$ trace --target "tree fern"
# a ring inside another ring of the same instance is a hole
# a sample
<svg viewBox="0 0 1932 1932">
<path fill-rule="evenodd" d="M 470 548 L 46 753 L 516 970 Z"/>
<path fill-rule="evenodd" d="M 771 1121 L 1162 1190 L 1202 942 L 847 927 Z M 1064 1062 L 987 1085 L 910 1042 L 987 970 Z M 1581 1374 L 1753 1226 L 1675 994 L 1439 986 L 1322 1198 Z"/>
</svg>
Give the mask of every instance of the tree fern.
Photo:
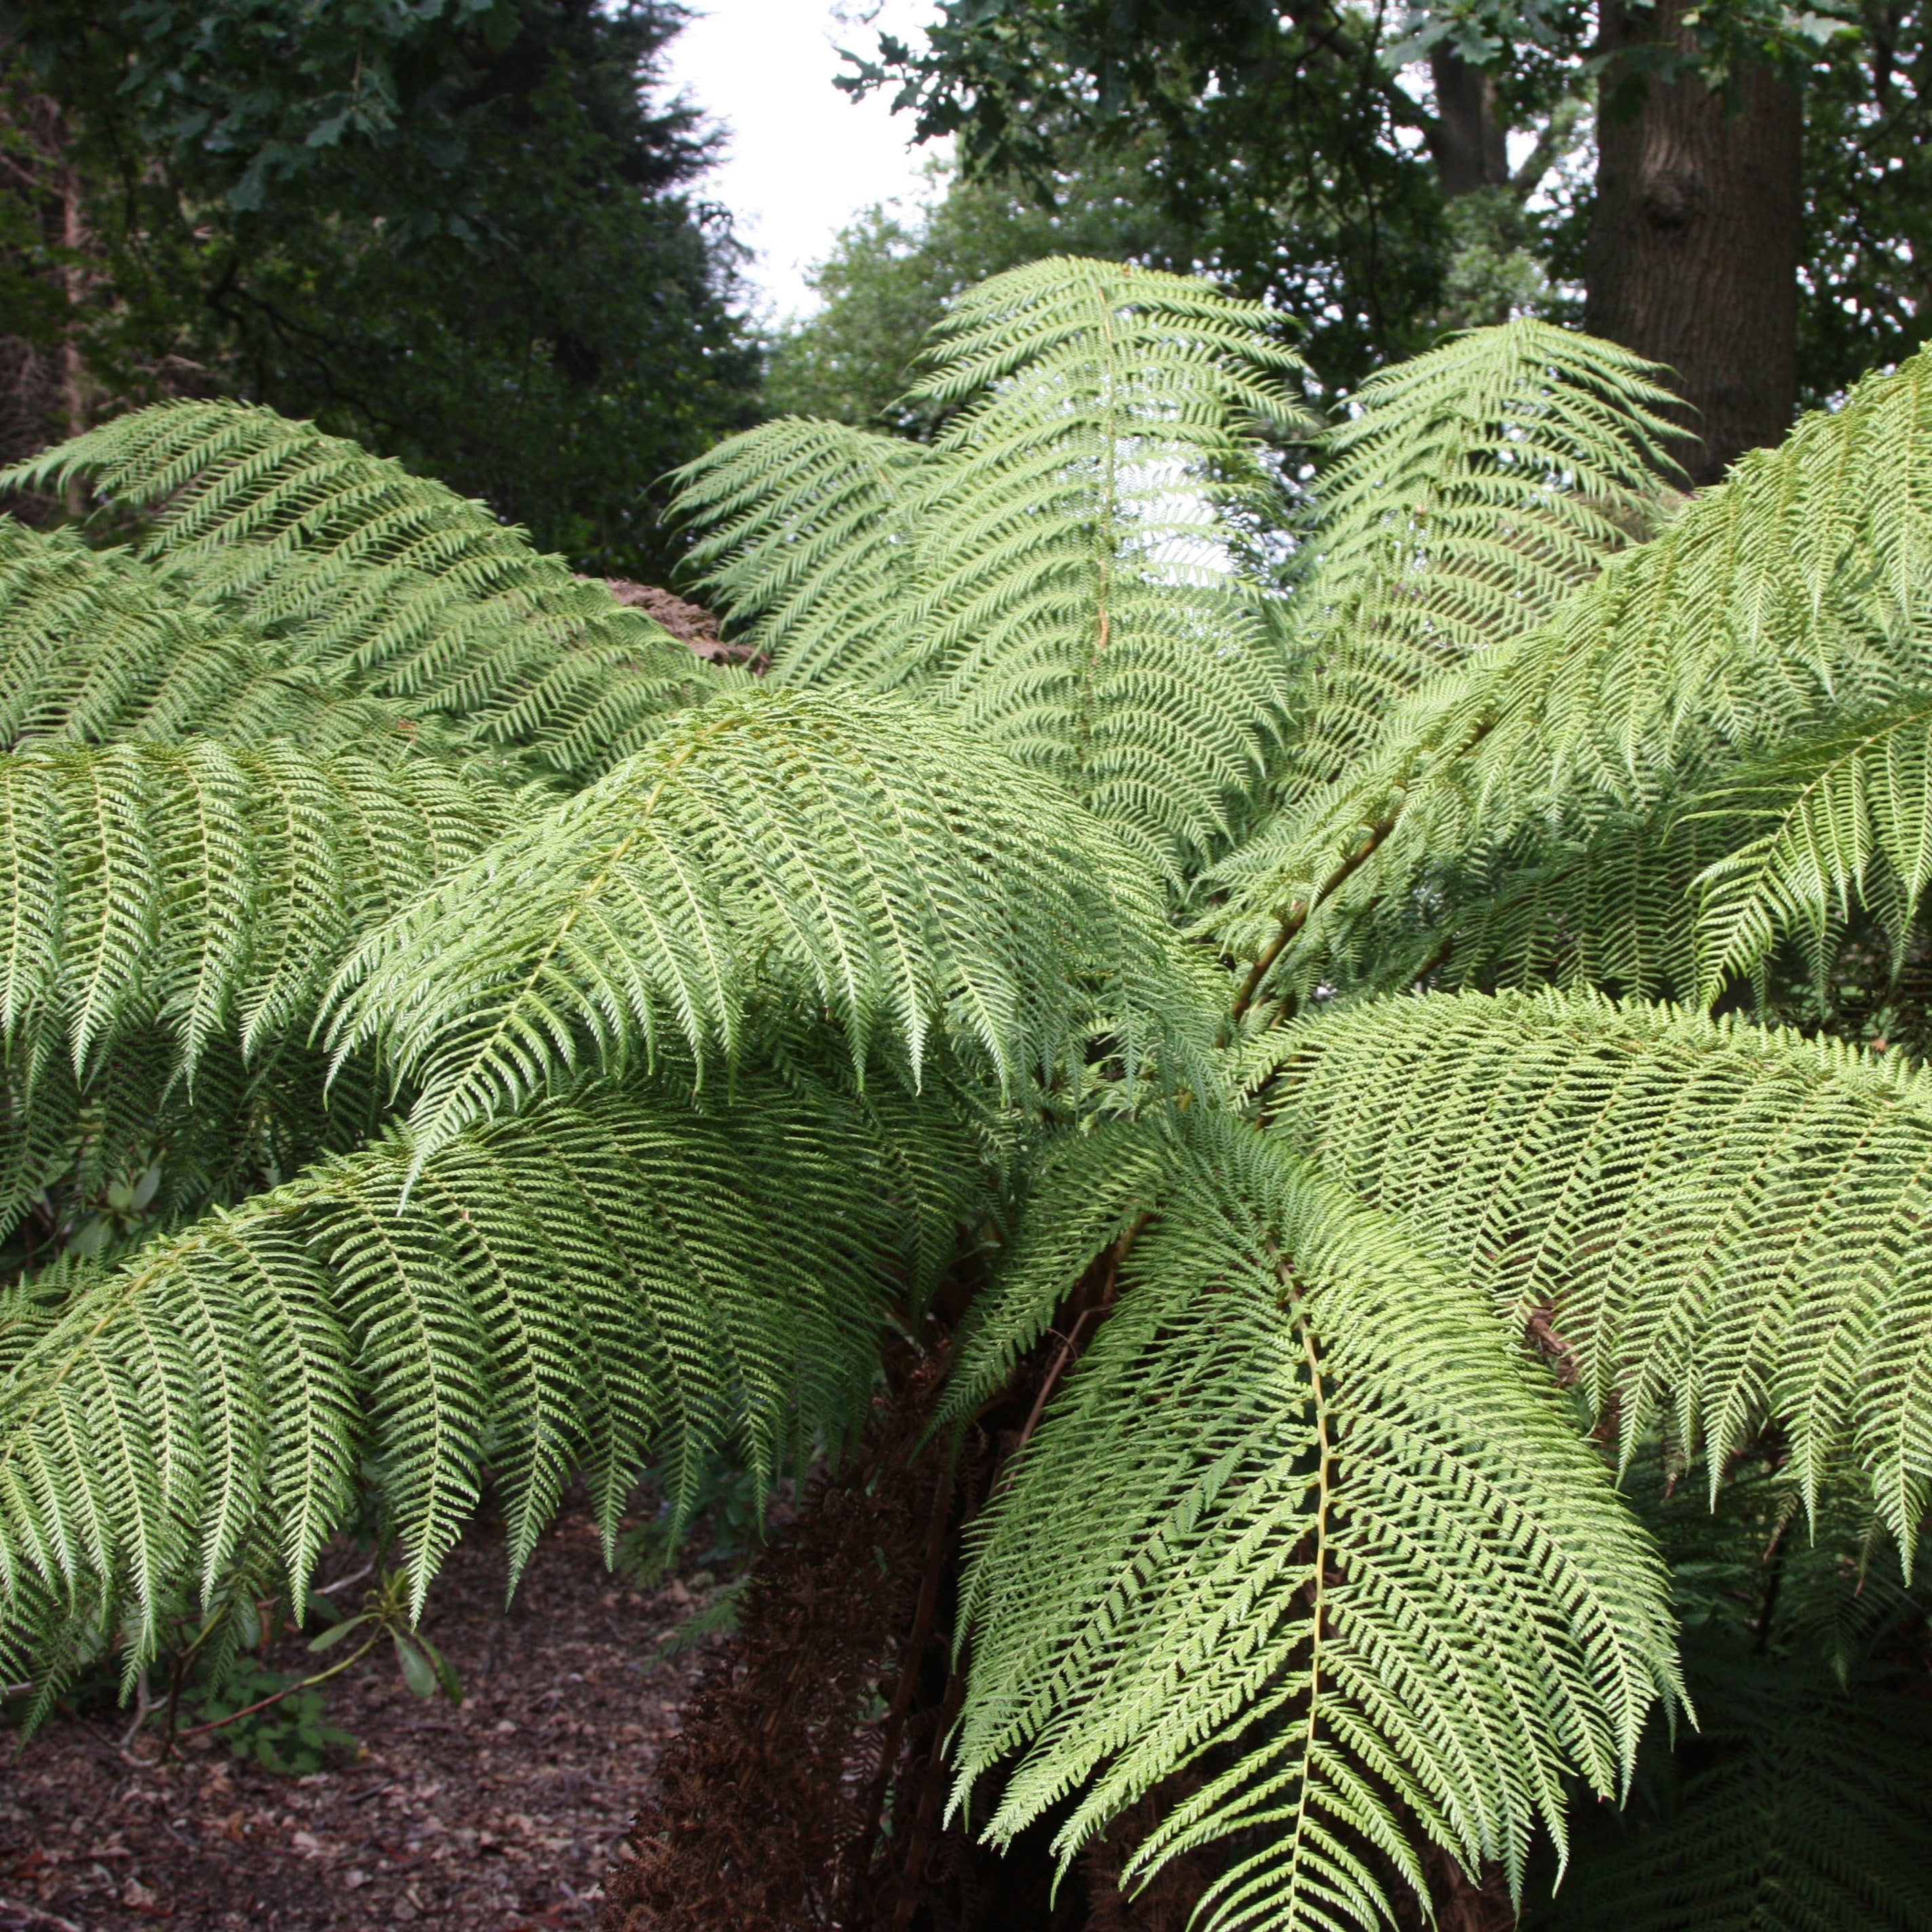
<svg viewBox="0 0 1932 1932">
<path fill-rule="evenodd" d="M 647 1463 L 687 1511 L 716 1453 L 755 1477 L 859 1440 L 906 1480 L 920 1425 L 959 1432 L 907 1630 L 846 1880 L 922 1883 L 948 1751 L 952 1825 L 1003 1845 L 1204 1875 L 1203 1924 L 1368 1932 L 1498 1873 L 1532 1910 L 1565 1845 L 1582 1866 L 1553 1923 L 1616 1886 L 1640 1924 L 1924 1922 L 1883 1838 L 1923 1819 L 1919 1744 L 1869 1672 L 1886 1645 L 1918 1656 L 1927 1593 L 1912 1552 L 1932 1491 L 1926 1076 L 1832 1041 L 1605 994 L 1780 998 L 1794 949 L 1820 968 L 1853 926 L 1913 972 L 1924 949 L 1928 364 L 1915 359 L 1678 508 L 1654 479 L 1656 392 L 1622 352 L 1528 323 L 1467 336 L 1370 383 L 1294 505 L 1275 487 L 1268 440 L 1306 436 L 1269 316 L 1186 278 L 1063 260 L 970 291 L 938 332 L 920 393 L 945 426 L 930 448 L 791 420 L 734 440 L 682 474 L 700 564 L 770 676 L 712 671 L 473 504 L 302 424 L 226 404 L 138 411 L 15 474 L 92 482 L 136 547 L 0 527 L 1 1234 L 16 1282 L 0 1292 L 0 1667 L 43 1682 L 109 1654 L 133 1677 L 177 1612 L 302 1583 L 324 1537 L 366 1510 L 424 1593 L 490 1478 L 518 1566 L 578 1471 L 608 1533 Z M 1786 1715 L 1712 1688 L 1703 1760 L 1672 1642 L 1676 1616 L 1760 1658 Z M 1624 1850 L 1570 1811 L 1632 1796 Z M 922 1633 L 958 1606 L 950 1682 Z M 952 1476 L 982 1510 L 950 1555 Z M 821 1741 L 844 1780 L 860 1732 Z"/>
<path fill-rule="evenodd" d="M 1598 986 L 1712 1004 L 1738 986 L 1761 987 L 1768 963 L 1784 940 L 1796 940 L 1814 980 L 1820 980 L 1849 920 L 1862 910 L 1888 939 L 1894 974 L 1913 936 L 1918 908 L 1932 872 L 1932 798 L 1927 792 L 1927 701 L 1911 694 L 1878 712 L 1822 724 L 1767 757 L 1734 764 L 1645 812 L 1616 814 L 1580 838 L 1532 826 L 1433 871 L 1424 891 L 1379 898 L 1302 966 L 1304 982 L 1317 969 L 1397 983 L 1426 970 L 1436 984 Z"/>
<path fill-rule="evenodd" d="M 146 1234 L 270 1186 L 326 1154 L 356 1147 L 380 1128 L 394 1106 L 390 1084 L 364 1056 L 332 1070 L 327 1057 L 295 1032 L 259 1045 L 245 1055 L 236 1030 L 225 1028 L 203 1046 L 190 1082 L 183 1078 L 177 1040 L 130 1028 L 99 1049 L 81 1073 L 58 1042 L 43 1054 L 14 1054 L 0 1082 L 0 1243 L 10 1265 L 28 1264 L 63 1252 L 110 1252 Z M 130 1214 L 116 1209 L 117 1190 L 130 1196 Z"/>
<path fill-rule="evenodd" d="M 290 661 L 284 650 L 251 627 L 176 595 L 125 552 L 88 550 L 65 531 L 44 535 L 0 518 L 0 733 L 11 742 L 172 736 L 200 730 L 238 743 L 277 734 L 322 748 L 416 729 L 408 714 Z"/>
<path fill-rule="evenodd" d="M 1700 876 L 1700 927 L 1704 956 L 1700 990 L 1707 1000 L 1716 998 L 1728 980 L 1758 965 L 1783 931 L 1794 929 L 1810 940 L 1814 957 L 1820 954 L 1834 915 L 1844 918 L 1856 896 L 1882 916 L 1893 936 L 1894 956 L 1901 950 L 1932 870 L 1931 700 L 1915 695 L 1874 718 L 1849 721 L 1796 742 L 1780 755 L 1730 774 L 1711 796 L 1696 802 L 1699 814 L 1738 822 L 1745 836 Z"/>
<path fill-rule="evenodd" d="M 1319 949 L 1360 908 L 1419 886 L 1428 872 L 1540 826 L 1584 842 L 1618 814 L 1650 815 L 1688 788 L 1714 782 L 1735 759 L 1764 757 L 1856 711 L 1898 703 L 1928 680 L 1921 605 L 1932 571 L 1932 491 L 1917 454 L 1932 413 L 1932 365 L 1923 356 L 1863 384 L 1840 411 L 1809 417 L 1780 449 L 1752 453 L 1650 541 L 1616 560 L 1537 631 L 1426 686 L 1394 712 L 1361 759 L 1221 864 L 1217 878 L 1228 900 L 1216 923 L 1235 950 L 1318 976 Z"/>
<path fill-rule="evenodd" d="M 872 674 L 893 681 L 915 651 L 924 496 L 946 459 L 921 445 L 833 422 L 787 417 L 729 439 L 678 472 L 680 514 L 709 532 L 692 552 L 693 566 L 707 568 L 704 589 L 775 664 L 780 681 L 806 685 L 823 674 Z"/>
<path fill-rule="evenodd" d="M 347 752 L 320 760 L 270 740 L 245 752 L 202 737 L 178 742 L 38 748 L 0 755 L 0 878 L 5 884 L 4 925 L 0 926 L 0 1048 L 30 1065 L 63 1052 L 84 1078 L 111 1045 L 136 1032 L 167 1045 L 174 1067 L 190 1082 L 213 1036 L 232 1028 L 246 1057 L 279 1033 L 306 1033 L 332 973 L 355 939 L 405 906 L 425 884 L 478 854 L 509 818 L 516 795 L 479 769 L 460 772 L 398 749 L 387 759 Z"/>
<path fill-rule="evenodd" d="M 1394 1922 L 1380 1861 L 1420 1888 L 1414 1826 L 1473 1865 L 1500 1858 L 1515 1881 L 1539 1822 L 1562 1841 L 1568 1773 L 1607 1796 L 1620 1788 L 1652 1700 L 1673 1679 L 1663 1571 L 1592 1456 L 1474 1297 L 1382 1218 L 1312 1178 L 1252 1131 L 1223 1120 L 1186 1134 L 1142 1180 L 1142 1201 L 1158 1216 L 1122 1265 L 1119 1302 L 980 1532 L 968 1585 L 973 1671 L 957 1754 L 962 1804 L 983 1772 L 1004 1772 L 986 1830 L 1000 1842 L 1063 1803 L 1054 1844 L 1064 1858 L 1181 1765 L 1210 1768 L 1135 1853 L 1136 1870 L 1224 1837 L 1242 1845 L 1204 1913 L 1211 1927 L 1346 1928 Z M 1090 1182 L 1078 1164 L 1031 1202 L 1049 1236 L 994 1292 L 1042 1320 L 1106 1238 L 1084 1210 Z M 1069 1213 L 1090 1226 L 1089 1241 L 1062 1249 L 1051 1224 Z"/>
</svg>

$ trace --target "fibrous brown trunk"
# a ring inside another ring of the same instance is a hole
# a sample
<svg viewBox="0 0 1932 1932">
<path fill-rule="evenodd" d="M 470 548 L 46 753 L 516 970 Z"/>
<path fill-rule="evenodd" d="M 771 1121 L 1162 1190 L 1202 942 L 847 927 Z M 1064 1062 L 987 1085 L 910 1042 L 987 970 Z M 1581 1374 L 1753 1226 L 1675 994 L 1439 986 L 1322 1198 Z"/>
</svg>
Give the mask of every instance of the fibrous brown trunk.
<svg viewBox="0 0 1932 1932">
<path fill-rule="evenodd" d="M 1795 412 L 1797 395 L 1798 271 L 1802 219 L 1802 103 L 1798 92 L 1762 65 L 1743 70 L 1733 102 L 1694 75 L 1647 86 L 1634 115 L 1618 116 L 1614 100 L 1626 64 L 1616 60 L 1605 74 L 1599 122 L 1597 197 L 1588 250 L 1586 327 L 1671 368 L 1694 435 L 1677 453 L 1696 482 L 1714 482 L 1744 451 L 1783 439 Z M 1604 0 L 1602 22 L 1605 50 L 1613 53 L 1682 35 L 1686 0 L 1661 0 L 1651 13 Z"/>
</svg>

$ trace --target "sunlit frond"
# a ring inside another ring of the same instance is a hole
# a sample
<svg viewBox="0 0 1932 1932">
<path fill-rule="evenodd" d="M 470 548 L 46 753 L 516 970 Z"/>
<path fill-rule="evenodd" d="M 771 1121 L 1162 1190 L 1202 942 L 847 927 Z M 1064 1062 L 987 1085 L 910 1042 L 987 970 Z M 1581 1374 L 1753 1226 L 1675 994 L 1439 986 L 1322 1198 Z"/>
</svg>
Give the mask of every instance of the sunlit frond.
<svg viewBox="0 0 1932 1932">
<path fill-rule="evenodd" d="M 1004 1776 L 986 1832 L 998 1843 L 1049 1814 L 1063 1859 L 1176 1770 L 1197 1767 L 1198 1789 L 1174 1803 L 1133 1857 L 1138 1874 L 1190 1848 L 1227 1841 L 1234 1855 L 1202 1906 L 1203 1924 L 1276 1932 L 1345 1932 L 1395 1922 L 1385 1872 L 1424 1888 L 1412 1831 L 1435 1839 L 1470 1868 L 1496 1859 L 1516 1880 L 1538 1826 L 1562 1840 L 1569 1775 L 1607 1796 L 1620 1787 L 1652 1701 L 1672 1682 L 1672 1627 L 1662 1568 L 1594 1458 L 1484 1306 L 1388 1219 L 1313 1178 L 1253 1130 L 1222 1118 L 1180 1136 L 1158 1174 L 1124 1142 L 1138 1192 L 1157 1213 L 1121 1265 L 1119 1300 L 978 1532 L 968 1588 L 972 1666 L 958 1750 L 957 1803 L 995 1766 Z M 1092 1178 L 1082 1162 L 1048 1178 L 1029 1214 L 1078 1216 L 1089 1240 L 1060 1252 L 1051 1233 L 993 1292 L 1033 1310 L 1070 1289 L 1108 1231 L 1087 1208 Z"/>
</svg>

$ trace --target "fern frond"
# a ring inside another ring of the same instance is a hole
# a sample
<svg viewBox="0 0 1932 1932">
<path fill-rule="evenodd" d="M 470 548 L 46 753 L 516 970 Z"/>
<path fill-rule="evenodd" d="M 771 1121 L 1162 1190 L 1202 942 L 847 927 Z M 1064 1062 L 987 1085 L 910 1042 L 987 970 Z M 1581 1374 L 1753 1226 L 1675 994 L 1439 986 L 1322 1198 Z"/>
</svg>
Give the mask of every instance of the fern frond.
<svg viewBox="0 0 1932 1932">
<path fill-rule="evenodd" d="M 98 742 L 129 736 L 168 737 L 198 730 L 238 740 L 278 734 L 304 742 L 394 732 L 401 716 L 322 682 L 313 670 L 292 671 L 280 649 L 248 628 L 176 595 L 126 551 L 90 551 L 66 530 L 43 534 L 0 516 L 0 739 L 17 743 L 62 739 Z"/>
<path fill-rule="evenodd" d="M 702 664 L 642 612 L 620 605 L 602 584 L 574 578 L 560 559 L 541 555 L 482 504 L 266 408 L 218 400 L 158 404 L 106 423 L 8 472 L 18 486 L 87 481 L 106 498 L 146 512 L 154 528 L 142 554 L 187 596 L 276 636 L 292 662 L 310 664 L 365 693 L 464 718 L 480 742 L 529 746 L 554 767 L 580 773 L 599 770 L 650 736 L 653 721 L 734 680 Z"/>
<path fill-rule="evenodd" d="M 727 443 L 686 473 L 682 511 L 711 530 L 701 550 L 782 682 L 851 676 L 918 691 L 974 733 L 1060 778 L 1171 872 L 1225 835 L 1239 802 L 1256 788 L 1281 716 L 1280 645 L 1233 566 L 1230 548 L 1244 518 L 1268 518 L 1276 494 L 1261 460 L 1261 433 L 1302 423 L 1280 379 L 1302 365 L 1272 339 L 1268 313 L 1191 279 L 1103 262 L 1056 257 L 994 278 L 962 296 L 936 332 L 918 398 L 960 409 L 934 451 L 898 457 L 890 440 L 820 424 L 773 424 Z"/>
<path fill-rule="evenodd" d="M 1932 588 L 1932 467 L 1922 455 L 1932 430 L 1932 357 L 1922 352 L 1893 374 L 1867 379 L 1840 411 L 1808 417 L 1780 448 L 1752 452 L 1646 544 L 1618 558 L 1540 629 L 1426 686 L 1390 716 L 1378 742 L 1346 774 L 1286 813 L 1218 869 L 1229 903 L 1210 922 L 1234 952 L 1252 958 L 1279 940 L 1274 956 L 1293 971 L 1371 902 L 1424 889 L 1432 866 L 1466 860 L 1539 826 L 1583 844 L 1616 816 L 1647 818 L 1688 790 L 1718 782 L 1737 760 L 1766 757 L 1852 712 L 1897 704 L 1932 681 L 1932 628 L 1924 620 Z"/>
<path fill-rule="evenodd" d="M 783 417 L 725 440 L 676 472 L 678 514 L 710 532 L 690 554 L 707 596 L 771 658 L 778 680 L 802 686 L 830 674 L 895 679 L 915 648 L 922 496 L 947 459 L 925 446 L 831 422 Z"/>
<path fill-rule="evenodd" d="M 1707 1003 L 1718 997 L 1729 980 L 1756 968 L 1784 930 L 1796 929 L 1820 946 L 1834 916 L 1845 917 L 1855 896 L 1884 918 L 1900 952 L 1932 872 L 1932 700 L 1916 696 L 1874 718 L 1846 722 L 1795 744 L 1779 756 L 1733 772 L 1689 809 L 1741 827 L 1744 839 L 1701 874 L 1700 996 Z"/>
<path fill-rule="evenodd" d="M 905 1102 L 884 1117 L 899 1147 L 884 1144 L 880 1118 L 824 1084 L 760 1079 L 733 1105 L 702 1112 L 641 1093 L 596 1092 L 447 1140 L 432 1154 L 395 1136 L 155 1242 L 38 1318 L 0 1326 L 0 1582 L 10 1622 L 32 1623 L 56 1604 L 98 1600 L 131 1616 L 141 1648 L 164 1589 L 194 1574 L 208 1592 L 250 1538 L 272 1537 L 297 1597 L 320 1545 L 349 1510 L 358 1460 L 370 1457 L 386 1522 L 404 1546 L 416 1605 L 475 1502 L 486 1460 L 506 1492 L 512 1573 L 523 1564 L 572 1472 L 584 1469 L 608 1539 L 647 1454 L 668 1462 L 679 1509 L 691 1507 L 710 1452 L 729 1442 L 766 1478 L 818 1431 L 837 1439 L 868 1399 L 887 1299 L 917 1241 L 917 1220 L 961 1217 L 977 1180 L 974 1142 L 946 1103 Z M 946 1174 L 943 1190 L 921 1201 L 906 1190 L 915 1173 Z"/>
<path fill-rule="evenodd" d="M 110 1044 L 142 1033 L 190 1080 L 216 1032 L 232 1028 L 245 1057 L 276 1034 L 309 1026 L 331 975 L 355 940 L 407 904 L 422 887 L 480 854 L 509 818 L 517 796 L 478 768 L 455 771 L 430 759 L 345 752 L 319 760 L 271 740 L 248 752 L 192 738 L 182 742 L 41 748 L 0 755 L 0 1045 L 10 1057 L 63 1050 L 84 1078 Z"/>
<path fill-rule="evenodd" d="M 880 1046 L 904 1054 L 914 1080 L 932 1035 L 981 1054 L 1003 1090 L 1055 1072 L 1078 1085 L 1090 1030 L 1110 1032 L 1132 1070 L 1160 1026 L 1186 1027 L 1189 1003 L 1157 896 L 1106 828 L 1046 782 L 958 729 L 889 698 L 751 690 L 706 706 L 591 788 L 503 839 L 365 943 L 343 971 L 332 1036 L 340 1048 L 369 1044 L 422 1089 L 412 1119 L 420 1158 L 469 1121 L 516 1108 L 579 1064 L 610 1069 L 670 1049 L 706 1063 L 736 1059 L 748 1011 L 773 994 L 826 1016 L 860 1066 Z"/>
<path fill-rule="evenodd" d="M 113 1250 L 156 1226 L 166 1226 L 269 1186 L 319 1158 L 361 1144 L 394 1110 L 394 1094 L 366 1058 L 331 1071 L 327 1056 L 297 1036 L 281 1036 L 245 1054 L 236 1031 L 225 1029 L 207 1041 L 195 1064 L 192 1085 L 183 1078 L 178 1042 L 159 1030 L 133 1028 L 100 1047 L 81 1078 L 61 1037 L 28 1040 L 0 1070 L 0 1238 L 14 1232 L 27 1215 L 38 1212 L 55 1246 L 78 1254 Z M 117 1226 L 112 1196 L 116 1187 L 152 1189 L 130 1225 Z M 34 1257 L 22 1238 L 15 1253 L 28 1266 Z"/>
<path fill-rule="evenodd" d="M 1280 382 L 1300 362 L 1270 338 L 1266 311 L 1227 299 L 1198 280 L 1111 264 L 1055 258 L 992 278 L 962 296 L 935 331 L 917 398 L 964 407 L 938 446 L 952 460 L 928 498 L 922 616 L 934 694 L 972 728 L 1063 775 L 1094 810 L 1146 832 L 1178 857 L 1225 830 L 1229 802 L 1256 784 L 1260 751 L 1280 704 L 1274 641 L 1229 566 L 1228 517 L 1244 508 L 1265 516 L 1274 491 L 1259 462 L 1259 433 L 1304 424 Z"/>
<path fill-rule="evenodd" d="M 1697 880 L 1706 868 L 1730 856 L 1738 841 L 1736 819 L 1672 814 L 1667 811 L 1653 818 L 1612 818 L 1583 842 L 1527 832 L 1470 860 L 1432 869 L 1424 890 L 1364 908 L 1358 916 L 1337 924 L 1324 950 L 1298 956 L 1292 991 L 1304 1000 L 1324 981 L 1330 988 L 1406 990 L 1424 976 L 1432 988 L 1586 987 L 1640 998 L 1694 1000 L 1698 986 Z"/>
<path fill-rule="evenodd" d="M 1256 1048 L 1280 1132 L 1328 1178 L 1394 1216 L 1447 1270 L 1484 1290 L 1511 1322 L 1532 1322 L 1598 1413 L 1611 1414 L 1626 1460 L 1647 1428 L 1665 1429 L 1679 1455 L 1704 1460 L 1714 1489 L 1730 1456 L 1772 1424 L 1784 1431 L 1808 1504 L 1843 1457 L 1860 1468 L 1887 1530 L 1909 1553 L 1932 1492 L 1932 1277 L 1922 1237 L 1932 1191 L 1932 1082 L 1844 1045 L 1666 1008 L 1549 992 L 1388 1000 L 1295 1024 L 1282 1042 Z"/>
<path fill-rule="evenodd" d="M 1322 438 L 1328 466 L 1317 482 L 1300 628 L 1312 682 L 1302 706 L 1297 766 L 1314 778 L 1331 778 L 1397 700 L 1472 654 L 1505 643 L 1537 626 L 1612 556 L 1649 536 L 1666 508 L 1659 479 L 1674 467 L 1664 451 L 1672 428 L 1658 412 L 1671 400 L 1653 366 L 1617 346 L 1530 318 L 1459 335 L 1426 353 L 1376 371 L 1349 398 L 1350 415 Z"/>
<path fill-rule="evenodd" d="M 1232 1840 L 1232 1861 L 1203 1901 L 1203 1924 L 1281 1932 L 1352 1932 L 1395 1922 L 1380 1864 L 1426 1890 L 1400 1808 L 1467 1867 L 1499 1858 L 1516 1881 L 1538 1825 L 1562 1843 L 1568 1776 L 1610 1794 L 1627 1777 L 1646 1712 L 1675 1677 L 1664 1570 L 1594 1457 L 1472 1292 L 1460 1287 L 1385 1219 L 1309 1175 L 1265 1137 L 1224 1116 L 1198 1121 L 1170 1145 L 1154 1218 L 1122 1267 L 1120 1299 L 979 1530 L 967 1588 L 972 1665 L 956 1750 L 958 1804 L 980 1776 L 1014 1759 L 986 1832 L 999 1844 L 1052 1810 L 1062 1860 L 1177 1768 L 1202 1765 L 1200 1789 L 1172 1806 L 1131 1861 L 1135 1876 L 1196 1846 Z M 1091 1255 L 1047 1238 L 994 1292 L 1028 1308 L 1070 1288 Z M 1070 1169 L 1071 1193 L 1045 1186 L 1029 1214 L 1083 1214 L 1088 1177 Z"/>
</svg>

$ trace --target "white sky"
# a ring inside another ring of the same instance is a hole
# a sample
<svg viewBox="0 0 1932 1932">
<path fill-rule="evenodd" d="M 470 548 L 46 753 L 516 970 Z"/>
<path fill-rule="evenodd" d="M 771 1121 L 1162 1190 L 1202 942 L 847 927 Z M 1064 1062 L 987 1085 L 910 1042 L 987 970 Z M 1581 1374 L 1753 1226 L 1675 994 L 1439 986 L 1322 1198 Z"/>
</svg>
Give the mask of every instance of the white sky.
<svg viewBox="0 0 1932 1932">
<path fill-rule="evenodd" d="M 776 316 L 808 311 L 818 304 L 802 275 L 860 208 L 915 192 L 922 166 L 939 143 L 910 148 L 911 115 L 892 116 L 885 93 L 855 104 L 831 83 L 843 68 L 836 50 L 842 44 L 871 54 L 881 28 L 916 41 L 919 27 L 938 11 L 928 0 L 691 0 L 695 17 L 669 49 L 667 80 L 729 130 L 726 159 L 699 187 L 734 212 L 740 236 L 759 251 L 748 273 Z"/>
</svg>

